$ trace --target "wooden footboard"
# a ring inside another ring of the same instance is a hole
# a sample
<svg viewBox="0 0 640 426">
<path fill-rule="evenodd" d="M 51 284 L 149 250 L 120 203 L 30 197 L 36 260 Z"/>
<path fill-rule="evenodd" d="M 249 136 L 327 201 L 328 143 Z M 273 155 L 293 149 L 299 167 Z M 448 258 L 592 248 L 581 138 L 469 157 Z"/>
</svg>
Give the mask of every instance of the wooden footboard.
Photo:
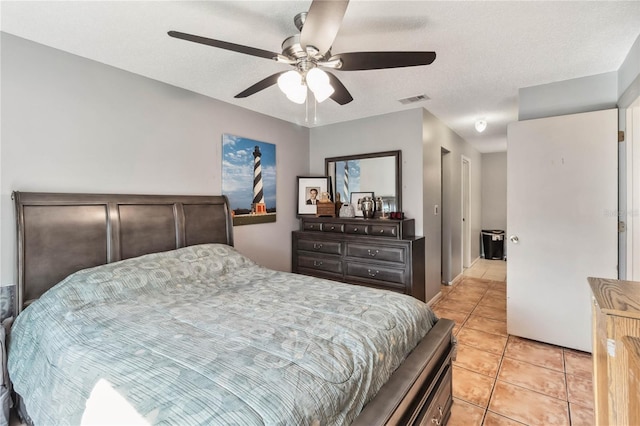
<svg viewBox="0 0 640 426">
<path fill-rule="evenodd" d="M 382 387 L 374 399 L 367 404 L 352 425 L 359 426 L 384 425 L 397 425 L 446 424 L 450 415 L 452 400 L 452 358 L 455 352 L 455 344 L 452 333 L 454 322 L 447 319 L 440 319 L 392 376 L 390 380 Z"/>
</svg>

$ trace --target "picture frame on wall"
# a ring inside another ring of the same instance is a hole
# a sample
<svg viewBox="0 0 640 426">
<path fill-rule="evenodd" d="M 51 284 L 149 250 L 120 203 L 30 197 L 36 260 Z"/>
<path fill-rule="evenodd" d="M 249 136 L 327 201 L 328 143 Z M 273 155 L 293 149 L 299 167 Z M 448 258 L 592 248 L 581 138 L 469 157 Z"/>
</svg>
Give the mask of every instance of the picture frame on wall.
<svg viewBox="0 0 640 426">
<path fill-rule="evenodd" d="M 329 176 L 315 177 L 309 177 L 299 176 L 297 179 L 297 192 L 298 202 L 297 215 L 315 215 L 317 212 L 317 202 L 319 202 L 323 193 L 328 192 L 329 184 Z"/>
<path fill-rule="evenodd" d="M 271 143 L 251 139 L 230 134 L 222 134 L 222 194 L 227 196 L 233 219 L 233 226 L 276 222 L 276 145 Z"/>
<path fill-rule="evenodd" d="M 356 217 L 363 217 L 363 213 L 360 205 L 359 200 L 364 197 L 370 197 L 374 200 L 374 192 L 350 192 L 350 202 L 354 209 Z"/>
</svg>

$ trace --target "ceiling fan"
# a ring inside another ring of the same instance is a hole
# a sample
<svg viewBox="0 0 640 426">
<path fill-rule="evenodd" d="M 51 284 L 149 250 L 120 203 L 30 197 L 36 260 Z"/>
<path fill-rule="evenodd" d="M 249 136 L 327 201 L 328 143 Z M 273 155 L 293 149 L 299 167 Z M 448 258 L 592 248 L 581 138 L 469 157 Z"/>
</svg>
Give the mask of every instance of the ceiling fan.
<svg viewBox="0 0 640 426">
<path fill-rule="evenodd" d="M 354 100 L 347 89 L 334 74 L 319 68 L 347 71 L 367 70 L 430 65 L 435 59 L 437 53 L 415 51 L 359 52 L 332 54 L 331 47 L 338 32 L 348 5 L 349 0 L 313 0 L 308 11 L 295 15 L 294 22 L 300 33 L 287 38 L 282 44 L 282 53 L 278 53 L 242 45 L 169 30 L 168 36 L 275 61 L 293 66 L 296 70 L 284 71 L 269 76 L 236 95 L 235 98 L 246 98 L 277 83 L 290 100 L 300 104 L 305 102 L 307 95 L 307 86 L 311 91 L 319 103 L 330 98 L 342 106 Z"/>
</svg>

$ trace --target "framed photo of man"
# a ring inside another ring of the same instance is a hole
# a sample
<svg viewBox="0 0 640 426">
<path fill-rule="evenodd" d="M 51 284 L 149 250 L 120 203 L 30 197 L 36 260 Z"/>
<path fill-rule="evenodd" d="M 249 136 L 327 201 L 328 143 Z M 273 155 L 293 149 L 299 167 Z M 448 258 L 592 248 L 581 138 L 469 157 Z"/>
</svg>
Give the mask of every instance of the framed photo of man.
<svg viewBox="0 0 640 426">
<path fill-rule="evenodd" d="M 319 177 L 300 177 L 299 175 L 297 184 L 298 204 L 297 215 L 315 215 L 317 211 L 317 204 L 320 200 L 322 194 L 328 192 L 329 183 L 329 179 L 327 176 Z"/>
</svg>

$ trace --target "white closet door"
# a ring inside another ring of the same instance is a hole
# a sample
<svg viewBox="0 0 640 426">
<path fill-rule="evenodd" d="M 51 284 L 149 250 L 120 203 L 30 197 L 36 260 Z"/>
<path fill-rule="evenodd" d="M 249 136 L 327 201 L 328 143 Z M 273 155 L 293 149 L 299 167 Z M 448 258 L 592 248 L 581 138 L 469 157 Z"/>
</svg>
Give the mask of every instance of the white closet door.
<svg viewBox="0 0 640 426">
<path fill-rule="evenodd" d="M 587 276 L 617 278 L 617 109 L 516 122 L 508 126 L 507 218 L 508 222 L 507 303 L 507 326 L 509 334 L 585 351 L 591 351 L 591 302 Z"/>
</svg>

